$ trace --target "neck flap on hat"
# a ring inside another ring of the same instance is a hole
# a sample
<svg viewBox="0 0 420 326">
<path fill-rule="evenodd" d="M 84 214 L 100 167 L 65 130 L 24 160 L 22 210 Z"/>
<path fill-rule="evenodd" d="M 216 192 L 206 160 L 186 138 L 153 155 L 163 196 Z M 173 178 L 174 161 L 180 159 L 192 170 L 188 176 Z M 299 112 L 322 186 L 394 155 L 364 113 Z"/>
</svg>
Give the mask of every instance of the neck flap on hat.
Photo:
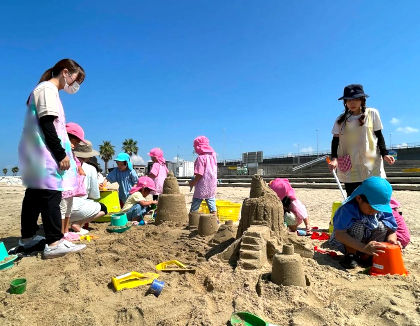
<svg viewBox="0 0 420 326">
<path fill-rule="evenodd" d="M 214 152 L 213 148 L 209 145 L 209 140 L 207 137 L 203 136 L 200 136 L 194 139 L 194 148 L 197 154 L 201 155 L 206 154 L 213 154 Z"/>
<path fill-rule="evenodd" d="M 123 162 L 123 161 L 127 162 L 128 169 L 130 170 L 134 169 L 133 168 L 130 157 L 127 153 L 122 152 L 118 154 L 115 160 L 115 161 L 119 161 Z"/>
</svg>

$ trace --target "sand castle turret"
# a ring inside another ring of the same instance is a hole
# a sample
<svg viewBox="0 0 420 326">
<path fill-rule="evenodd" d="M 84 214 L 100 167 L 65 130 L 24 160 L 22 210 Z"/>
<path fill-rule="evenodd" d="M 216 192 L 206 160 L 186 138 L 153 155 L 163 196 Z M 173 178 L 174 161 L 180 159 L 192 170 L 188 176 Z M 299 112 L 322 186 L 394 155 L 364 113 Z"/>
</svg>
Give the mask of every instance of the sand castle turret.
<svg viewBox="0 0 420 326">
<path fill-rule="evenodd" d="M 283 205 L 274 191 L 268 187 L 261 176 L 255 175 L 252 179 L 250 194 L 250 198 L 245 199 L 242 206 L 241 217 L 236 236 L 236 241 L 223 251 L 216 256 L 224 261 L 231 263 L 235 260 L 238 267 L 248 270 L 257 269 L 270 266 L 276 254 L 281 253 L 283 244 L 290 244 L 295 252 L 304 257 L 313 257 L 313 249 L 303 240 L 298 239 L 295 234 L 288 234 L 284 222 L 284 217 Z"/>
<path fill-rule="evenodd" d="M 177 179 L 174 176 L 172 172 L 170 172 L 164 182 L 163 189 L 163 193 L 159 197 L 156 213 L 156 224 L 160 224 L 166 221 L 170 221 L 184 223 L 188 223 L 188 215 L 185 201 L 185 197 L 180 191 Z"/>
<path fill-rule="evenodd" d="M 240 238 L 245 231 L 252 225 L 259 225 L 266 226 L 273 231 L 279 236 L 285 232 L 283 214 L 283 206 L 281 202 L 278 198 L 275 192 L 266 185 L 261 176 L 254 175 L 252 179 L 250 194 L 250 198 L 245 199 L 242 206 L 240 221 L 237 234 L 237 238 Z"/>
</svg>

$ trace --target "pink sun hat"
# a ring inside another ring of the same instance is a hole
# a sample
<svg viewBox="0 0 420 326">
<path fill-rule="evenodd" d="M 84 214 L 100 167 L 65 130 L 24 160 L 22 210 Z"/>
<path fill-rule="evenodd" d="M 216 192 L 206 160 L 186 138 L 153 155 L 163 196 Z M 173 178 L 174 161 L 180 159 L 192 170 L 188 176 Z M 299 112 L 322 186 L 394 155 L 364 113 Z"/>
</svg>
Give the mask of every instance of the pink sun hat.
<svg viewBox="0 0 420 326">
<path fill-rule="evenodd" d="M 86 141 L 84 138 L 85 134 L 84 131 L 81 126 L 76 123 L 72 122 L 70 122 L 66 124 L 66 129 L 67 133 L 72 135 L 76 137 L 82 141 L 82 142 L 86 143 Z"/>
<path fill-rule="evenodd" d="M 130 193 L 131 194 L 132 194 L 140 190 L 140 189 L 147 188 L 153 191 L 157 190 L 156 189 L 155 186 L 155 182 L 149 177 L 147 176 L 143 176 L 139 178 L 137 184 L 136 184 L 131 188 Z"/>
<path fill-rule="evenodd" d="M 193 144 L 194 148 L 197 153 L 197 154 L 201 155 L 205 153 L 210 153 L 208 154 L 214 153 L 214 149 L 209 145 L 209 140 L 207 137 L 203 136 L 199 136 L 195 138 Z"/>
<path fill-rule="evenodd" d="M 296 196 L 295 191 L 290 184 L 289 180 L 286 178 L 276 178 L 269 183 L 269 187 L 276 192 L 281 201 L 286 196 L 287 196 L 292 200 L 296 200 Z"/>
<path fill-rule="evenodd" d="M 151 157 L 155 157 L 160 164 L 165 164 L 166 162 L 166 160 L 164 158 L 163 151 L 159 148 L 152 148 L 148 154 Z"/>
</svg>

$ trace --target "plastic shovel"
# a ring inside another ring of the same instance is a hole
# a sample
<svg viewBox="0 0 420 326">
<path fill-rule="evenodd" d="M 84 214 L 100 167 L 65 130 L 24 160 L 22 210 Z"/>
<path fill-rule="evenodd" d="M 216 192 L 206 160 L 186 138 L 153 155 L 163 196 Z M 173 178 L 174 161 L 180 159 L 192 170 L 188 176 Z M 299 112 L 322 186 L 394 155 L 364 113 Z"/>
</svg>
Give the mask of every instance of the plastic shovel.
<svg viewBox="0 0 420 326">
<path fill-rule="evenodd" d="M 166 261 L 159 264 L 155 267 L 157 271 L 170 272 L 188 272 L 195 273 L 195 269 L 191 268 L 190 267 L 185 265 L 177 260 L 172 260 L 170 261 Z"/>
<path fill-rule="evenodd" d="M 118 276 L 112 278 L 112 283 L 116 291 L 121 290 L 125 288 L 132 288 L 137 287 L 143 285 L 152 284 L 153 280 L 158 278 L 160 274 L 152 273 L 140 273 L 134 271 Z"/>
<path fill-rule="evenodd" d="M 347 198 L 346 194 L 345 194 L 340 182 L 337 176 L 335 169 L 333 169 L 332 172 L 336 182 L 342 195 L 344 200 Z M 327 157 L 326 160 L 328 164 L 329 164 L 331 160 L 329 159 L 331 158 Z"/>
<path fill-rule="evenodd" d="M 232 326 L 276 326 L 276 325 L 265 322 L 264 320 L 257 316 L 248 312 L 234 312 L 231 316 L 230 322 Z"/>
</svg>

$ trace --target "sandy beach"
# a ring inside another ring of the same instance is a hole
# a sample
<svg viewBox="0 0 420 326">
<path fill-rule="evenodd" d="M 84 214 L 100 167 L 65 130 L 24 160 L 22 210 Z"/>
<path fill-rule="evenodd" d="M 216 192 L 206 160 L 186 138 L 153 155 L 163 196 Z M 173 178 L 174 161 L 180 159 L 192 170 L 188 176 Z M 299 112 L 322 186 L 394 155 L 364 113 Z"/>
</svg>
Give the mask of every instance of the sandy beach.
<svg viewBox="0 0 420 326">
<path fill-rule="evenodd" d="M 401 210 L 410 229 L 412 242 L 404 251 L 404 263 L 410 274 L 406 276 L 388 276 L 376 277 L 365 275 L 361 267 L 348 272 L 339 265 L 340 256 L 335 258 L 316 253 L 313 259 L 304 258 L 303 263 L 310 285 L 304 288 L 291 286 L 287 287 L 275 284 L 262 277 L 271 270 L 242 271 L 216 259 L 206 260 L 206 254 L 211 248 L 209 242 L 212 237 L 202 237 L 190 233 L 186 224 L 182 225 L 167 223 L 157 226 L 151 224 L 135 227 L 122 234 L 106 232 L 107 223 L 91 223 L 92 233 L 100 238 L 90 242 L 84 251 L 51 260 L 42 260 L 41 255 L 25 257 L 17 262 L 13 268 L 0 272 L 0 325 L 93 325 L 158 325 L 163 326 L 186 325 L 227 325 L 233 311 L 249 311 L 276 325 L 420 325 L 420 265 L 419 248 L 420 226 L 420 192 L 396 191 L 393 196 L 402 204 Z M 179 274 L 175 272 L 163 274 L 158 278 L 166 283 L 160 296 L 146 295 L 147 286 L 115 292 L 110 278 L 130 271 L 153 272 L 156 264 L 175 258 L 196 268 L 196 273 Z M 15 246 L 20 236 L 20 212 L 24 189 L 20 186 L 0 186 L 0 239 L 5 242 L 7 248 Z M 332 202 L 341 200 L 340 191 L 333 190 L 296 189 L 297 196 L 307 207 L 312 225 L 327 230 L 331 212 Z M 249 196 L 249 188 L 226 188 L 218 188 L 217 198 L 240 203 Z M 12 295 L 7 292 L 11 279 L 25 277 L 28 282 L 26 293 L 20 295 Z M 181 191 L 186 195 L 186 205 L 190 206 L 192 196 L 187 187 L 181 187 Z M 322 245 L 321 241 L 311 240 L 313 245 Z"/>
</svg>

